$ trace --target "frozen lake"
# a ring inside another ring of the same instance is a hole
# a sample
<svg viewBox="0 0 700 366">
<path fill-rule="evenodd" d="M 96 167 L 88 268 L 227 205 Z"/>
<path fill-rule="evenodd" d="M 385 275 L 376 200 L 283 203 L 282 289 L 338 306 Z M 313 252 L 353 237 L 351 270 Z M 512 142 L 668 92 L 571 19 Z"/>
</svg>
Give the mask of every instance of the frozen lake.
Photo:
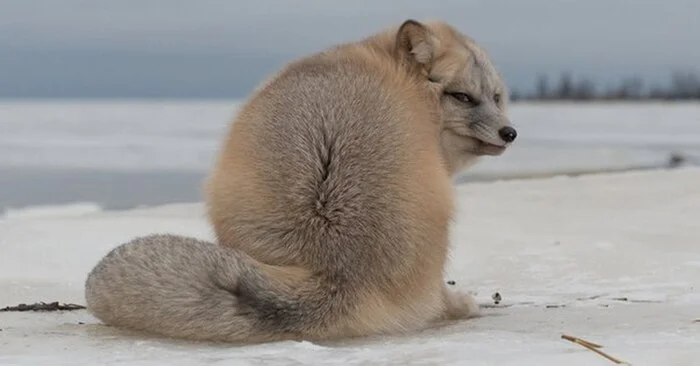
<svg viewBox="0 0 700 366">
<path fill-rule="evenodd" d="M 107 208 L 127 208 L 140 205 L 199 201 L 201 182 L 207 172 L 229 122 L 237 111 L 238 101 L 1 101 L 0 106 L 0 208 L 45 204 L 60 204 L 82 201 L 96 202 Z M 511 109 L 512 119 L 519 131 L 518 141 L 509 152 L 498 158 L 486 158 L 461 180 L 476 180 L 665 166 L 673 152 L 684 153 L 691 162 L 700 162 L 700 103 L 516 104 Z"/>
</svg>

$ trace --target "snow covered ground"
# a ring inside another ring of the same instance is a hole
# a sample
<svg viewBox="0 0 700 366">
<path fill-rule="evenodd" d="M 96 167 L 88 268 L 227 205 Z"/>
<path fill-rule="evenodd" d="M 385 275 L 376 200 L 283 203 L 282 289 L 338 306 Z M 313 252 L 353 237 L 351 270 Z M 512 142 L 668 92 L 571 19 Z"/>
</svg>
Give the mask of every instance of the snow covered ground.
<svg viewBox="0 0 700 366">
<path fill-rule="evenodd" d="M 488 365 L 609 365 L 610 361 L 560 338 L 562 332 L 604 345 L 603 350 L 635 365 L 697 365 L 700 361 L 700 323 L 694 323 L 700 312 L 700 168 L 690 168 L 671 171 L 654 171 L 578 177 L 469 184 L 458 186 L 459 214 L 454 227 L 452 260 L 447 275 L 459 289 L 477 292 L 478 301 L 488 304 L 496 290 L 503 296 L 502 307 L 485 309 L 481 318 L 403 336 L 378 337 L 334 343 L 283 342 L 243 347 L 171 341 L 122 332 L 101 325 L 85 311 L 57 313 L 0 313 L 0 365 L 233 365 L 358 364 Z M 200 204 L 170 205 L 125 211 L 103 211 L 91 204 L 8 211 L 0 222 L 0 307 L 24 302 L 51 301 L 84 303 L 82 285 L 88 270 L 111 248 L 138 235 L 162 231 L 212 239 Z"/>
<path fill-rule="evenodd" d="M 57 313 L 0 313 L 0 365 L 83 365 L 106 364 L 152 365 L 363 364 L 520 365 L 608 365 L 610 361 L 559 338 L 563 332 L 605 345 L 604 351 L 636 365 L 700 365 L 700 360 L 700 308 L 700 167 L 677 170 L 458 185 L 460 211 L 453 232 L 453 259 L 447 275 L 462 290 L 476 291 L 481 302 L 489 305 L 494 291 L 504 296 L 499 308 L 487 308 L 481 318 L 415 334 L 318 344 L 287 342 L 244 347 L 163 340 L 126 333 L 102 326 L 85 311 Z M 236 110 L 236 101 L 159 102 L 115 101 L 2 101 L 0 107 L 0 307 L 43 301 L 84 303 L 82 284 L 89 269 L 111 248 L 138 235 L 162 231 L 212 239 L 201 204 L 171 204 L 121 211 L 103 210 L 100 205 L 126 207 L 155 202 L 165 203 L 198 197 L 199 179 L 209 168 L 224 129 Z M 562 104 L 514 104 L 510 113 L 519 133 L 517 144 L 502 157 L 486 159 L 464 176 L 471 178 L 524 177 L 665 166 L 671 153 L 682 153 L 691 163 L 700 164 L 700 103 L 684 103 Z M 26 207 L 51 198 L 71 205 Z"/>
</svg>

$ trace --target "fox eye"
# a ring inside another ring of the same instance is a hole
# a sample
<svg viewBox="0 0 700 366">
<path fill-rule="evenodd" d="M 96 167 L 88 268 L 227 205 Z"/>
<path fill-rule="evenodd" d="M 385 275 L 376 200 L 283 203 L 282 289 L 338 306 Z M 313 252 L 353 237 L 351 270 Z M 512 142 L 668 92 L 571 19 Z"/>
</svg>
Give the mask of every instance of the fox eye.
<svg viewBox="0 0 700 366">
<path fill-rule="evenodd" d="M 496 93 L 493 97 L 494 102 L 496 103 L 500 103 L 501 99 L 501 94 Z"/>
<path fill-rule="evenodd" d="M 468 94 L 460 92 L 449 92 L 448 95 L 462 103 L 468 104 L 472 105 L 477 104 L 476 100 Z"/>
</svg>

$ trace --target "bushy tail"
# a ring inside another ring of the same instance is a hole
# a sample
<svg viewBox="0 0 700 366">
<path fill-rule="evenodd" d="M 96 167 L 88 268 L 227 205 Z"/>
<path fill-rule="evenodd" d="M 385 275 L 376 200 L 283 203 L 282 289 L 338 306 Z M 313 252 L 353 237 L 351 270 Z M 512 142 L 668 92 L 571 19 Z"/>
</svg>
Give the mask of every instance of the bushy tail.
<svg viewBox="0 0 700 366">
<path fill-rule="evenodd" d="M 326 313 L 321 309 L 311 309 L 304 303 L 313 303 L 316 308 L 329 302 L 321 287 L 313 281 L 307 272 L 298 268 L 266 266 L 240 252 L 196 239 L 173 235 L 150 235 L 133 240 L 112 250 L 90 272 L 86 281 L 85 292 L 88 310 L 105 324 L 125 329 L 137 330 L 176 338 L 236 342 L 254 342 L 295 338 L 306 329 L 323 326 L 323 319 L 315 318 L 313 314 Z"/>
</svg>

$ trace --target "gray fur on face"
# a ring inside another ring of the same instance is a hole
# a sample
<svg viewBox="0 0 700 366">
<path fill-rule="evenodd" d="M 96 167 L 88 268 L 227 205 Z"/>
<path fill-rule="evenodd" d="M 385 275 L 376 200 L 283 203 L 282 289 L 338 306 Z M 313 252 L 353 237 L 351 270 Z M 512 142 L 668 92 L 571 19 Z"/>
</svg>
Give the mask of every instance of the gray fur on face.
<svg viewBox="0 0 700 366">
<path fill-rule="evenodd" d="M 502 128 L 512 127 L 507 111 L 509 100 L 509 93 L 503 79 L 484 50 L 468 37 L 463 35 L 452 29 L 445 29 L 439 23 L 432 28 L 434 32 L 451 34 L 455 42 L 447 44 L 431 69 L 429 78 L 441 91 L 440 103 L 444 129 L 441 134 L 441 142 L 448 169 L 454 174 L 474 164 L 481 156 L 502 154 L 513 141 L 505 141 L 501 135 Z"/>
</svg>

